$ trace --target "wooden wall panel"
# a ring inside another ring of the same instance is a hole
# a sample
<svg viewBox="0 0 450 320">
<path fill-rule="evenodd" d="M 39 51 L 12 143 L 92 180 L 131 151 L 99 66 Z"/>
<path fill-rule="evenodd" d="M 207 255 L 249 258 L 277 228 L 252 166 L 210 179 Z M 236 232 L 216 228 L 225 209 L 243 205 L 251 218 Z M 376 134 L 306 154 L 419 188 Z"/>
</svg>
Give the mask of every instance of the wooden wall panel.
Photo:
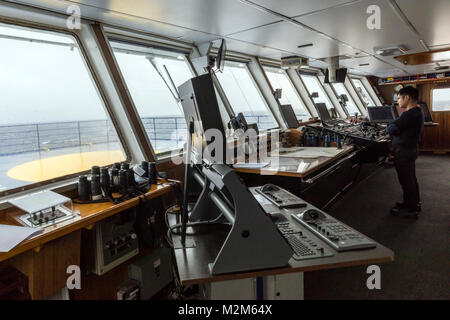
<svg viewBox="0 0 450 320">
<path fill-rule="evenodd" d="M 439 123 L 439 126 L 435 127 L 425 127 L 423 133 L 422 140 L 421 149 L 429 151 L 446 152 L 450 152 L 450 112 L 432 112 L 432 89 L 437 85 L 434 83 L 428 83 L 418 86 L 419 91 L 420 89 L 421 98 L 428 104 L 434 122 Z"/>
<path fill-rule="evenodd" d="M 80 265 L 80 252 L 81 230 L 79 230 L 43 245 L 39 251 L 31 250 L 27 251 L 8 260 L 2 262 L 1 266 L 11 265 L 26 275 L 29 281 L 29 290 L 33 300 L 43 299 L 55 293 L 66 286 L 66 282 L 69 275 L 65 273 L 69 265 Z"/>
</svg>

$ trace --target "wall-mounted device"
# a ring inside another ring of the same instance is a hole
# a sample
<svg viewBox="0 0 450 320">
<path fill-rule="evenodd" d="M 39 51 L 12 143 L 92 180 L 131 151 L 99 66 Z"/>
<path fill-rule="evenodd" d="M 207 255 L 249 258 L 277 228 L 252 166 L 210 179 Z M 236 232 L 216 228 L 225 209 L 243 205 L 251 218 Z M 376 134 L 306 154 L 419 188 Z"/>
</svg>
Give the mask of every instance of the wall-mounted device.
<svg viewBox="0 0 450 320">
<path fill-rule="evenodd" d="M 347 73 L 347 69 L 345 68 L 339 68 L 339 56 L 335 56 L 333 57 L 329 57 L 328 60 L 328 67 L 325 72 L 325 76 L 324 83 L 344 83 L 346 78 Z"/>
<path fill-rule="evenodd" d="M 245 117 L 241 111 L 240 113 L 233 117 L 232 116 L 228 124 L 228 128 L 231 129 L 235 130 L 242 129 L 244 132 L 248 130 L 248 125 L 246 120 Z"/>
<path fill-rule="evenodd" d="M 290 56 L 286 57 L 282 57 L 281 60 L 281 68 L 283 69 L 296 68 L 305 67 L 309 65 L 309 59 L 307 58 L 302 57 L 298 56 Z"/>
<path fill-rule="evenodd" d="M 273 93 L 274 97 L 276 100 L 280 100 L 282 97 L 282 90 L 281 88 L 277 88 Z"/>
<path fill-rule="evenodd" d="M 135 217 L 135 213 L 133 209 L 130 209 L 119 214 L 112 216 L 97 223 L 93 231 L 92 239 L 95 253 L 92 272 L 100 276 L 110 270 L 139 253 L 138 238 L 137 234 L 134 229 Z"/>
<path fill-rule="evenodd" d="M 140 283 L 140 299 L 145 301 L 149 299 L 166 286 L 173 280 L 171 249 L 167 248 L 158 248 L 148 255 L 141 258 L 128 266 L 128 274 L 130 279 L 134 279 Z"/>
<path fill-rule="evenodd" d="M 201 56 L 196 58 L 192 59 L 192 63 L 197 66 L 203 69 L 210 71 L 216 68 L 216 71 L 223 72 L 224 68 L 226 51 L 226 43 L 225 39 L 220 39 L 219 48 L 214 48 L 214 44 L 219 40 L 215 40 L 208 43 L 204 43 L 198 46 Z"/>
</svg>

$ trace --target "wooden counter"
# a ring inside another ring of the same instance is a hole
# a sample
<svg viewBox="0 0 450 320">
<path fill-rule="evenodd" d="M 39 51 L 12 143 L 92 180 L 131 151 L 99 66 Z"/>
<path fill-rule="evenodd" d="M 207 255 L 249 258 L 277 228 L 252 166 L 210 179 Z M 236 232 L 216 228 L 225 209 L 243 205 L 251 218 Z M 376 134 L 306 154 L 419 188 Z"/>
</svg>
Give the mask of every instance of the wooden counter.
<svg viewBox="0 0 450 320">
<path fill-rule="evenodd" d="M 306 177 L 319 170 L 325 166 L 343 157 L 348 154 L 354 150 L 354 146 L 343 145 L 342 150 L 340 153 L 333 157 L 320 157 L 312 159 L 310 158 L 305 158 L 291 157 L 285 156 L 279 157 L 279 166 L 278 170 L 267 169 L 265 168 L 260 169 L 242 168 L 233 168 L 236 172 L 273 175 L 295 177 L 302 178 Z"/>
<path fill-rule="evenodd" d="M 0 262 L 31 249 L 38 251 L 43 244 L 64 236 L 70 233 L 83 228 L 91 229 L 95 223 L 117 213 L 137 205 L 139 202 L 139 197 L 131 199 L 115 205 L 109 202 L 104 203 L 86 204 L 73 204 L 73 210 L 80 213 L 75 218 L 68 220 L 62 222 L 45 228 L 43 233 L 32 238 L 24 241 L 10 251 L 0 253 Z M 150 199 L 155 198 L 169 191 L 171 188 L 170 184 L 160 180 L 158 185 L 152 185 L 151 189 L 145 195 L 146 199 Z M 0 212 L 0 224 L 21 225 L 14 218 L 25 213 L 18 209 L 14 209 L 7 212 Z"/>
</svg>

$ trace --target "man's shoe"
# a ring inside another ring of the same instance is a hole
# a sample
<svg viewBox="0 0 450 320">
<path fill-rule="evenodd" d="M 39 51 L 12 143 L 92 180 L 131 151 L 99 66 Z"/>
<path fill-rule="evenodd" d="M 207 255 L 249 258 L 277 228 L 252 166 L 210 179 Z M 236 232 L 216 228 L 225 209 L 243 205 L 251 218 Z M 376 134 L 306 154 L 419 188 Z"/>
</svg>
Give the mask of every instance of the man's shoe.
<svg viewBox="0 0 450 320">
<path fill-rule="evenodd" d="M 402 202 L 396 202 L 395 205 L 395 207 L 399 209 L 406 208 L 406 205 Z"/>
<path fill-rule="evenodd" d="M 394 207 L 390 210 L 394 209 L 394 211 L 397 211 L 401 209 L 405 209 L 408 207 L 402 202 L 396 202 Z M 420 212 L 421 212 L 421 203 L 420 201 L 417 205 L 416 210 Z"/>
<path fill-rule="evenodd" d="M 394 208 L 392 209 L 391 210 L 391 214 L 403 218 L 409 218 L 418 219 L 419 214 L 419 210 L 416 209 L 412 210 L 407 208 L 397 209 L 399 208 Z"/>
<path fill-rule="evenodd" d="M 390 210 L 390 214 L 393 215 L 398 215 L 401 209 L 407 208 L 406 207 L 406 205 L 402 202 L 396 202 L 394 208 L 393 206 Z"/>
</svg>

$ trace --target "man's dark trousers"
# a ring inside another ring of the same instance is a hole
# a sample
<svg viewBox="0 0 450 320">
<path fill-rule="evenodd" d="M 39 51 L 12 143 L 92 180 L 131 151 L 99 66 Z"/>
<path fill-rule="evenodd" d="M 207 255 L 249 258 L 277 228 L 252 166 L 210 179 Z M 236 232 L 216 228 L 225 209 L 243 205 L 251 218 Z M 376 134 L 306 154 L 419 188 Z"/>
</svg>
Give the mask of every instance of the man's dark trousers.
<svg viewBox="0 0 450 320">
<path fill-rule="evenodd" d="M 396 148 L 394 156 L 394 162 L 398 177 L 400 183 L 403 191 L 403 202 L 406 207 L 410 210 L 417 210 L 420 200 L 419 188 L 416 176 L 415 167 L 415 161 L 418 156 L 418 151 L 416 148 L 412 149 L 404 148 Z"/>
</svg>

